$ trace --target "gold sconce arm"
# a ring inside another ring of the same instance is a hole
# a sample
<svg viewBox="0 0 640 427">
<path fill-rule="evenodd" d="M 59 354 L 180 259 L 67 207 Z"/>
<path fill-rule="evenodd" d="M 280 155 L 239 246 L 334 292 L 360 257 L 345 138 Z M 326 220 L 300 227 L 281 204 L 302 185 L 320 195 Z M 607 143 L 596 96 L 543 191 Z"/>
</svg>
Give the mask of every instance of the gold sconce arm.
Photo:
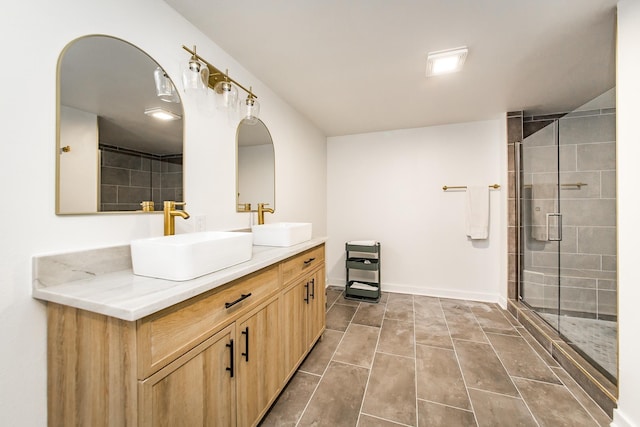
<svg viewBox="0 0 640 427">
<path fill-rule="evenodd" d="M 183 45 L 183 49 L 190 53 L 191 55 L 196 57 L 199 60 L 206 64 L 210 71 L 209 76 L 208 86 L 212 89 L 214 88 L 215 84 L 221 81 L 229 81 L 233 83 L 238 87 L 245 91 L 252 98 L 258 98 L 253 91 L 245 88 L 245 87 L 230 77 L 229 78 L 228 73 L 224 73 L 219 69 L 211 64 L 199 55 L 193 50 Z"/>
</svg>

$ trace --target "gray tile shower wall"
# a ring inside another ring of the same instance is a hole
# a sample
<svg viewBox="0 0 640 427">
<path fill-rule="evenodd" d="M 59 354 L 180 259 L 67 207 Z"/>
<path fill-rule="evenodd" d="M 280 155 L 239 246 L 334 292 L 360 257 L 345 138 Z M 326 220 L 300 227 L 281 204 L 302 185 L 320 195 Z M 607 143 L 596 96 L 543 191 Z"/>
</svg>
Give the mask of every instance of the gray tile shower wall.
<svg viewBox="0 0 640 427">
<path fill-rule="evenodd" d="M 507 294 L 509 299 L 517 299 L 518 295 L 518 276 L 519 272 L 518 259 L 519 246 L 518 233 L 519 221 L 517 217 L 516 180 L 516 174 L 520 172 L 516 170 L 516 149 L 515 145 L 522 142 L 523 136 L 523 111 L 507 112 L 507 155 L 508 163 L 507 167 L 508 173 L 508 279 L 508 290 Z"/>
<path fill-rule="evenodd" d="M 537 307 L 547 309 L 557 309 L 557 298 L 560 297 L 560 309 L 573 315 L 609 319 L 616 316 L 616 201 L 615 176 L 616 156 L 615 109 L 608 109 L 539 117 L 524 117 L 525 133 L 528 137 L 524 154 L 525 171 L 531 172 L 523 176 L 525 184 L 555 182 L 558 178 L 555 168 L 558 160 L 554 145 L 556 141 L 551 119 L 559 117 L 559 161 L 561 170 L 559 178 L 561 184 L 585 183 L 584 187 L 561 185 L 560 194 L 561 210 L 563 214 L 563 238 L 560 248 L 562 292 L 553 291 L 558 283 L 557 273 L 553 267 L 558 263 L 557 256 L 548 244 L 530 239 L 530 230 L 524 230 L 524 238 L 530 250 L 524 261 L 527 270 L 523 277 L 527 284 L 528 302 Z M 526 199 L 523 205 L 523 215 L 530 215 L 530 206 Z"/>
<path fill-rule="evenodd" d="M 101 211 L 126 211 L 141 210 L 140 203 L 145 200 L 154 200 L 156 210 L 161 210 L 164 200 L 183 200 L 182 177 L 182 155 L 161 156 L 124 150 L 100 145 L 101 161 Z"/>
</svg>

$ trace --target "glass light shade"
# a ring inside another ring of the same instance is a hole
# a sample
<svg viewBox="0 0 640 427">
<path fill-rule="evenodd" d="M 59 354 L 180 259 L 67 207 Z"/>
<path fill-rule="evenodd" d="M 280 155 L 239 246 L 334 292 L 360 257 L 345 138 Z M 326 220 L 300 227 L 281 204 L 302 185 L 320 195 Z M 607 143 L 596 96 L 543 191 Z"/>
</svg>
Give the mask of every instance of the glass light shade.
<svg viewBox="0 0 640 427">
<path fill-rule="evenodd" d="M 208 87 L 209 73 L 208 67 L 201 61 L 194 57 L 192 57 L 183 70 L 183 85 L 185 91 L 196 90 L 205 92 Z"/>
<path fill-rule="evenodd" d="M 245 121 L 245 123 L 252 125 L 258 123 L 259 116 L 260 110 L 260 105 L 258 101 L 253 97 L 249 96 L 244 100 L 240 104 L 240 108 L 239 112 L 240 116 L 240 119 Z"/>
<path fill-rule="evenodd" d="M 227 81 L 220 81 L 214 86 L 214 90 L 216 93 L 216 105 L 218 109 L 236 110 L 238 103 L 238 93 L 237 89 L 231 82 Z"/>
<path fill-rule="evenodd" d="M 174 85 L 162 68 L 157 67 L 154 72 L 154 78 L 157 96 L 163 101 L 168 102 L 181 103 Z"/>
</svg>

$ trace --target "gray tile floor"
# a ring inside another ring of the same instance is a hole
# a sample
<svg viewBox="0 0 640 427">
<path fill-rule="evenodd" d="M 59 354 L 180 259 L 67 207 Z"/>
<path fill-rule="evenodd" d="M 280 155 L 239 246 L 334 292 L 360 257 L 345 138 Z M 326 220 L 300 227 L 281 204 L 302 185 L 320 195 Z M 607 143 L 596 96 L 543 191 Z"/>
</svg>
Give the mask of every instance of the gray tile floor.
<svg viewBox="0 0 640 427">
<path fill-rule="evenodd" d="M 380 303 L 374 304 L 345 300 L 339 287 L 327 290 L 327 329 L 322 340 L 315 347 L 299 369 L 263 421 L 262 426 L 510 426 L 608 426 L 611 420 L 510 315 L 494 304 L 399 294 L 384 294 Z"/>
</svg>

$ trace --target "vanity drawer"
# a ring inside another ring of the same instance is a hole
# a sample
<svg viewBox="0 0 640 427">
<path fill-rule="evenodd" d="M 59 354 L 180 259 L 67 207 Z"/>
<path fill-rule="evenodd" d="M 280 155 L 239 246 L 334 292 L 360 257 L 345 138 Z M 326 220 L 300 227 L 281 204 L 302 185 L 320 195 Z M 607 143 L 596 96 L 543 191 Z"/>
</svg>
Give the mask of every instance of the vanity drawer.
<svg viewBox="0 0 640 427">
<path fill-rule="evenodd" d="M 138 330 L 138 379 L 144 379 L 212 335 L 223 326 L 262 301 L 266 297 L 279 288 L 278 273 L 278 266 L 275 265 L 214 289 L 202 295 L 183 302 L 140 320 Z"/>
<path fill-rule="evenodd" d="M 318 246 L 286 260 L 282 264 L 282 270 L 283 284 L 285 285 L 290 281 L 307 271 L 311 271 L 316 267 L 324 263 L 324 244 Z"/>
</svg>

